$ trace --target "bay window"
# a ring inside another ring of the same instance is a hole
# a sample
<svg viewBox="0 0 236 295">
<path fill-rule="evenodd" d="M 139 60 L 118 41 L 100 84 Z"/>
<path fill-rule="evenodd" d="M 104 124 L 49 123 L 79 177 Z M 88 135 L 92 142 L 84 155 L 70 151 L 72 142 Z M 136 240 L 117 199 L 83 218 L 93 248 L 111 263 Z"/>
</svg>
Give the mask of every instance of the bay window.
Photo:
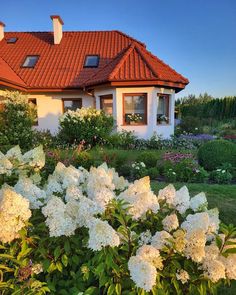
<svg viewBox="0 0 236 295">
<path fill-rule="evenodd" d="M 170 95 L 164 94 L 157 94 L 157 116 L 156 121 L 157 119 L 157 124 L 161 124 L 166 123 L 167 125 L 170 121 Z"/>
<path fill-rule="evenodd" d="M 136 93 L 132 94 L 123 94 L 123 124 L 126 125 L 146 125 L 147 123 L 147 94 L 145 93 Z"/>
</svg>

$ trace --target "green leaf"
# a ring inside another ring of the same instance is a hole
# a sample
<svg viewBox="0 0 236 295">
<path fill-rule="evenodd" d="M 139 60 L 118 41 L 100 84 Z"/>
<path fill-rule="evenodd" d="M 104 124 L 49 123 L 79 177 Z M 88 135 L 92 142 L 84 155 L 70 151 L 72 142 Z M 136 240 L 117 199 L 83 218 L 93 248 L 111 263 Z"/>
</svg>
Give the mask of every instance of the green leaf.
<svg viewBox="0 0 236 295">
<path fill-rule="evenodd" d="M 62 251 L 60 247 L 61 246 L 57 246 L 55 250 L 54 251 L 54 257 L 56 261 L 60 255 L 61 255 Z"/>
<path fill-rule="evenodd" d="M 66 240 L 64 246 L 65 251 L 67 255 L 70 254 L 71 249 L 70 244 L 68 240 Z"/>
<path fill-rule="evenodd" d="M 68 264 L 68 258 L 66 254 L 63 254 L 61 258 L 61 261 L 66 268 Z"/>
<path fill-rule="evenodd" d="M 63 271 L 63 267 L 61 262 L 59 261 L 57 261 L 56 264 L 57 269 L 61 272 Z"/>
<path fill-rule="evenodd" d="M 236 254 L 236 248 L 229 248 L 231 249 L 228 249 L 222 253 L 226 254 Z"/>
<path fill-rule="evenodd" d="M 121 293 L 122 289 L 121 284 L 117 283 L 115 287 L 115 290 L 117 295 L 121 295 Z"/>
</svg>

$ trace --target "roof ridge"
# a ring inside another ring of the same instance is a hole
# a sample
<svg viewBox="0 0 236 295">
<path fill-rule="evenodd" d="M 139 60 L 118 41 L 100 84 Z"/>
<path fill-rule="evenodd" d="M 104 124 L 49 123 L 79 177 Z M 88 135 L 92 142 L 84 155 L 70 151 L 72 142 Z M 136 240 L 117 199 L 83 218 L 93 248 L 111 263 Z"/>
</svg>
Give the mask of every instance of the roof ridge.
<svg viewBox="0 0 236 295">
<path fill-rule="evenodd" d="M 146 48 L 146 44 L 145 43 L 140 41 L 125 33 L 121 31 L 117 30 L 113 30 L 113 31 L 118 33 L 130 39 L 135 42 L 139 43 L 141 45 Z"/>
<path fill-rule="evenodd" d="M 188 83 L 189 83 L 189 80 L 173 69 L 170 65 L 166 63 L 155 55 L 150 52 L 150 51 L 145 48 L 146 49 L 146 53 L 152 57 L 153 58 L 157 60 L 163 65 L 169 68 L 169 70 L 170 70 L 181 77 L 183 79 Z"/>
<path fill-rule="evenodd" d="M 26 87 L 27 85 L 25 82 L 15 71 L 9 64 L 2 56 L 0 56 L 0 60 L 1 58 L 6 64 L 14 73 L 22 82 Z"/>
<path fill-rule="evenodd" d="M 95 77 L 105 69 L 113 63 L 114 63 L 115 60 L 119 58 L 126 49 L 125 47 L 124 49 L 123 49 L 112 59 L 100 69 L 89 78 L 86 80 L 85 80 L 83 84 L 85 84 L 89 81 L 93 79 Z"/>
<path fill-rule="evenodd" d="M 110 80 L 114 77 L 121 67 L 131 52 L 134 48 L 135 45 L 133 41 L 130 45 L 129 45 L 123 50 L 122 51 L 124 51 L 124 54 L 120 61 L 118 63 L 109 75 L 108 78 Z M 123 54 L 121 52 L 119 53 Z"/>
<path fill-rule="evenodd" d="M 158 75 L 156 71 L 148 61 L 143 54 L 138 46 L 135 46 L 135 48 L 141 56 L 142 60 L 145 62 L 156 78 L 158 78 L 161 76 L 159 75 Z M 146 47 L 145 50 L 146 51 L 147 51 Z"/>
</svg>

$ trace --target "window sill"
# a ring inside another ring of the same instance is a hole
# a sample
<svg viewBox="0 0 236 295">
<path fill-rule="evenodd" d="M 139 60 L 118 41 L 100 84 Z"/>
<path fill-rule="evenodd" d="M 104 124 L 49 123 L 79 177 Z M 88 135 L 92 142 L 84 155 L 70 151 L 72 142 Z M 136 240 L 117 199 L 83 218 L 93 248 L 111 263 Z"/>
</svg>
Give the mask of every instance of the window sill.
<svg viewBox="0 0 236 295">
<path fill-rule="evenodd" d="M 123 124 L 120 126 L 127 126 L 125 127 L 130 126 L 130 127 L 137 126 L 147 126 L 147 124 Z"/>
<path fill-rule="evenodd" d="M 155 125 L 160 126 L 171 126 L 171 123 L 158 123 Z"/>
</svg>

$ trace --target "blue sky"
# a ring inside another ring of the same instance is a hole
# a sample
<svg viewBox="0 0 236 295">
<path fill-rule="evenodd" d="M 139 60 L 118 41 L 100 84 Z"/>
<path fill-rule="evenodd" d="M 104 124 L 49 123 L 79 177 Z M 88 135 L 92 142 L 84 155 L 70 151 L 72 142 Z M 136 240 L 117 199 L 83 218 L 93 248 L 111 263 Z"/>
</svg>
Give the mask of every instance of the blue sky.
<svg viewBox="0 0 236 295">
<path fill-rule="evenodd" d="M 205 92 L 217 97 L 232 95 L 236 95 L 236 0 L 147 0 L 143 1 L 137 0 L 100 0 L 94 1 L 88 0 L 84 1 L 80 0 L 9 0 L 1 1 L 0 20 L 6 24 L 6 31 L 52 31 L 52 25 L 49 15 L 58 13 L 64 21 L 64 30 L 109 30 L 118 29 L 146 43 L 148 49 L 190 80 L 190 84 L 183 91 L 178 94 L 179 97 L 190 94 L 197 94 Z"/>
</svg>

